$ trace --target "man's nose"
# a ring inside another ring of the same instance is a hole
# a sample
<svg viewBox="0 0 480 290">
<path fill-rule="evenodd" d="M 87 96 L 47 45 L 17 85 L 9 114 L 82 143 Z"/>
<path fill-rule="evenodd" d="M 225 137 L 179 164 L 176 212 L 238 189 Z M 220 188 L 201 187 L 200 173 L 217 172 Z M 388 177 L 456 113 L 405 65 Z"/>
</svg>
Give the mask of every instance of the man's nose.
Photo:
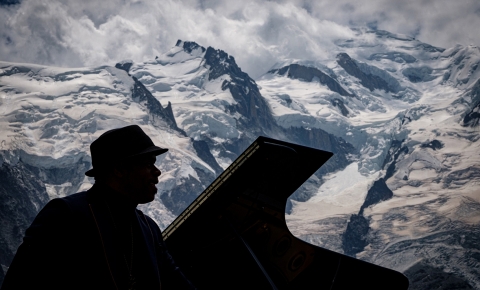
<svg viewBox="0 0 480 290">
<path fill-rule="evenodd" d="M 161 171 L 154 165 L 154 175 L 158 176 L 157 177 L 161 175 Z"/>
</svg>

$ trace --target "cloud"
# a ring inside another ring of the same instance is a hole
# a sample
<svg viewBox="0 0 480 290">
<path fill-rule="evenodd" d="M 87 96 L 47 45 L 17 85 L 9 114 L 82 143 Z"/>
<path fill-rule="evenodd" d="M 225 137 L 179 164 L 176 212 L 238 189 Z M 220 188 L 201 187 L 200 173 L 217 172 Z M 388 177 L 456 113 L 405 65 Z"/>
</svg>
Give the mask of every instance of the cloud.
<svg viewBox="0 0 480 290">
<path fill-rule="evenodd" d="M 311 0 L 271 1 L 249 0 L 244 1 L 194 0 L 175 1 L 171 0 L 120 0 L 96 1 L 52 0 L 44 3 L 34 0 L 25 0 L 18 4 L 0 7 L 0 61 L 25 62 L 68 67 L 112 65 L 121 60 L 145 61 L 170 49 L 178 39 L 195 41 L 201 45 L 222 49 L 234 56 L 242 69 L 256 78 L 278 61 L 287 58 L 309 59 L 313 60 L 332 58 L 330 52 L 334 46 L 333 40 L 353 37 L 350 26 L 371 26 L 397 33 L 412 35 L 425 42 L 444 47 L 452 46 L 458 42 L 466 44 L 480 43 L 480 36 L 474 31 L 480 24 L 480 1 L 466 0 L 454 3 L 448 0 L 399 1 L 387 0 L 337 0 L 333 1 Z"/>
<path fill-rule="evenodd" d="M 372 25 L 378 28 L 395 33 L 407 34 L 427 43 L 446 48 L 451 47 L 458 43 L 465 45 L 473 44 L 480 45 L 480 34 L 476 31 L 480 24 L 480 1 L 474 0 L 451 1 L 447 0 L 404 0 L 400 1 L 390 0 L 337 0 L 333 1 L 319 0 L 295 0 L 296 5 L 306 7 L 313 16 L 319 19 L 328 19 L 343 25 L 365 26 Z"/>
</svg>

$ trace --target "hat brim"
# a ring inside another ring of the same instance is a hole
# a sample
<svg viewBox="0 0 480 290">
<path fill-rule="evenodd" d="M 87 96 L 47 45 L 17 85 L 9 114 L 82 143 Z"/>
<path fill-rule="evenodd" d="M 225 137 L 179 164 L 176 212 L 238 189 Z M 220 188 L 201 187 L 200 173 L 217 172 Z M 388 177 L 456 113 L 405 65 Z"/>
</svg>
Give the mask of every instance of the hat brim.
<svg viewBox="0 0 480 290">
<path fill-rule="evenodd" d="M 159 147 L 157 146 L 151 146 L 140 152 L 133 155 L 128 156 L 118 161 L 126 161 L 139 157 L 143 155 L 152 154 L 155 156 L 157 156 L 165 153 L 169 150 L 168 149 Z M 96 173 L 95 169 L 93 168 L 85 172 L 85 175 L 89 177 L 95 177 Z"/>
</svg>

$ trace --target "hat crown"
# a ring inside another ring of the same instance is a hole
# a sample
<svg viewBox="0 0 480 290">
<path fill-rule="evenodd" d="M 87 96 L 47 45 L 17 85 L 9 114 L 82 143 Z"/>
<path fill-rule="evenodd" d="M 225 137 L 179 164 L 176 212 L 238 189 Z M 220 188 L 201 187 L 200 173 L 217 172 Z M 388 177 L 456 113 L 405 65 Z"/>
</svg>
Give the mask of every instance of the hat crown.
<svg viewBox="0 0 480 290">
<path fill-rule="evenodd" d="M 146 133 L 137 125 L 131 125 L 126 127 L 110 130 L 104 133 L 91 144 L 90 148 L 92 161 L 92 165 L 94 169 L 101 169 L 118 163 L 139 155 L 148 154 L 148 153 L 158 155 L 167 151 L 168 149 L 157 147 Z M 86 173 L 89 176 L 94 176 L 94 171 L 91 170 Z"/>
</svg>

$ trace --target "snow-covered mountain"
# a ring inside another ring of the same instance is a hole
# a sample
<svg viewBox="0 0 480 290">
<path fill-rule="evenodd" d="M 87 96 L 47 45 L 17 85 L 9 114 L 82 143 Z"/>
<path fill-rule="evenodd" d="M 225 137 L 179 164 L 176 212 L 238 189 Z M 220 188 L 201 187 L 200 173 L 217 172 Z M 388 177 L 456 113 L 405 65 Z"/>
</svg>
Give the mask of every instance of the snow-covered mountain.
<svg viewBox="0 0 480 290">
<path fill-rule="evenodd" d="M 456 47 L 446 50 L 430 46 L 411 38 L 382 31 L 366 32 L 358 31 L 359 38 L 339 41 L 337 59 L 322 63 L 292 60 L 279 64 L 257 82 L 262 88 L 261 92 L 273 109 L 275 119 L 282 127 L 299 126 L 322 129 L 344 139 L 358 149 L 359 153 L 346 168 L 323 177 L 324 183 L 307 202 L 294 202 L 292 214 L 286 216 L 292 232 L 310 242 L 388 267 L 402 271 L 414 280 L 412 288 L 432 288 L 443 277 L 446 282 L 441 289 L 461 289 L 480 288 L 479 256 L 480 234 L 480 149 L 478 124 L 480 95 L 480 50 L 476 47 Z"/>
<path fill-rule="evenodd" d="M 90 166 L 89 144 L 108 129 L 129 124 L 140 124 L 157 145 L 171 149 L 157 161 L 162 171 L 157 200 L 142 208 L 164 228 L 224 169 L 260 134 L 334 152 L 335 156 L 291 196 L 286 215 L 288 226 L 294 234 L 311 243 L 404 272 L 411 279 L 412 289 L 428 289 L 434 286 L 461 289 L 480 288 L 480 165 L 478 123 L 480 116 L 480 53 L 479 48 L 458 46 L 446 50 L 428 45 L 412 38 L 383 31 L 358 30 L 355 38 L 338 40 L 336 58 L 327 60 L 281 60 L 257 80 L 251 79 L 226 52 L 180 39 L 171 50 L 146 63 L 120 62 L 114 67 L 67 69 L 15 63 L 0 62 L 0 219 L 2 226 L 0 237 L 0 264 L 6 270 L 26 228 L 40 208 L 49 200 L 88 188 L 94 182 L 83 174 Z"/>
</svg>

